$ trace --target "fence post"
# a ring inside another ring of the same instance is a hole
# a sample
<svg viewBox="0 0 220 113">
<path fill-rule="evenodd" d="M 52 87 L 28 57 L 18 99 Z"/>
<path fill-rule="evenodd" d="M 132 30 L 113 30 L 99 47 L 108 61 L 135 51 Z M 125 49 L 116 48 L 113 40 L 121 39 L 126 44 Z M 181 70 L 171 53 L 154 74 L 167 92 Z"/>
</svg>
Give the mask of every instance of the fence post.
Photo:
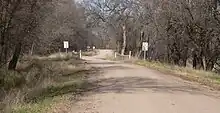
<svg viewBox="0 0 220 113">
<path fill-rule="evenodd" d="M 61 57 L 61 49 L 59 49 L 59 54 Z"/>
<path fill-rule="evenodd" d="M 79 54 L 80 59 L 82 59 L 82 51 L 80 49 Z"/>
<path fill-rule="evenodd" d="M 131 59 L 132 52 L 130 50 L 129 53 L 129 59 Z"/>
<path fill-rule="evenodd" d="M 115 51 L 114 56 L 115 60 L 117 57 L 117 53 Z"/>
</svg>

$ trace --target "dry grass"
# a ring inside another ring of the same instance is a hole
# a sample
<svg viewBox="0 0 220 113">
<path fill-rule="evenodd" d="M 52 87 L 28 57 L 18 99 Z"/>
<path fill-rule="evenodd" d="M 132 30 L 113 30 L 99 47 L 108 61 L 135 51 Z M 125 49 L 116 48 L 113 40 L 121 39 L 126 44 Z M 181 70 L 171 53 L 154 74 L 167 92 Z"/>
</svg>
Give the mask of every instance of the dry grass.
<svg viewBox="0 0 220 113">
<path fill-rule="evenodd" d="M 197 82 L 203 85 L 209 86 L 218 90 L 220 90 L 220 75 L 216 73 L 212 72 L 209 72 L 201 70 L 195 70 L 191 68 L 189 68 L 181 67 L 167 64 L 159 63 L 161 62 L 157 62 L 151 61 L 153 62 L 139 60 L 134 63 L 143 66 L 145 66 L 149 68 L 157 70 L 161 72 L 170 74 L 176 76 L 177 76 L 183 79 L 190 81 Z"/>
<path fill-rule="evenodd" d="M 82 52 L 82 55 L 85 56 L 92 56 L 97 55 L 97 51 L 85 51 L 87 52 Z"/>
<path fill-rule="evenodd" d="M 133 63 L 138 65 L 145 66 L 152 69 L 157 70 L 164 73 L 179 77 L 185 80 L 189 81 L 196 82 L 202 85 L 208 86 L 217 90 L 220 90 L 220 74 L 212 72 L 208 72 L 203 70 L 195 70 L 191 68 L 185 67 L 181 67 L 173 65 L 162 63 L 154 61 L 148 62 L 150 61 L 137 60 L 133 59 L 126 62 L 127 63 Z M 104 59 L 108 60 L 117 61 L 122 59 L 118 58 L 120 59 L 116 58 L 116 59 L 111 56 L 109 56 Z"/>
<path fill-rule="evenodd" d="M 4 78 L 1 78 L 4 84 L 2 84 L 0 92 L 1 97 L 0 106 L 0 112 L 11 113 L 44 113 L 49 112 L 52 106 L 59 103 L 64 100 L 63 97 L 68 97 L 68 94 L 79 94 L 88 87 L 88 83 L 86 77 L 87 72 L 91 69 L 86 69 L 85 67 L 80 65 L 78 60 L 70 58 L 67 60 L 63 60 L 67 57 L 62 58 L 58 60 L 58 59 L 54 57 L 46 58 L 46 57 L 42 59 L 36 58 L 28 58 L 31 60 L 26 60 L 19 64 L 17 71 L 10 71 L 0 70 L 0 74 L 4 74 Z M 77 61 L 76 65 L 74 65 L 74 61 Z"/>
<path fill-rule="evenodd" d="M 120 59 L 117 59 L 111 56 L 105 56 L 107 57 L 101 59 L 106 60 L 116 61 Z"/>
<path fill-rule="evenodd" d="M 129 55 L 122 55 L 118 53 L 115 55 L 117 55 L 116 58 L 111 56 L 114 56 L 112 55 L 107 56 L 103 59 L 109 60 L 116 61 L 128 61 L 136 59 L 133 57 L 132 56 L 129 60 Z"/>
<path fill-rule="evenodd" d="M 67 61 L 74 58 L 75 59 L 79 60 L 79 55 L 78 54 L 74 54 L 70 52 L 68 53 L 55 53 L 48 56 L 23 56 L 22 61 L 29 61 L 34 60 L 49 61 Z"/>
</svg>

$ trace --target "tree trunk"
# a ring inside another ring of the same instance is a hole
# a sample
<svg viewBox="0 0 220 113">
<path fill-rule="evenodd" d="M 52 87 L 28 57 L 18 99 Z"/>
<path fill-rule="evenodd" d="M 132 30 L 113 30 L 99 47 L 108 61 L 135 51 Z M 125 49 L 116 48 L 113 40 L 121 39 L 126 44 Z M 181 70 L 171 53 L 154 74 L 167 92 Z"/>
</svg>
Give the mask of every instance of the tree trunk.
<svg viewBox="0 0 220 113">
<path fill-rule="evenodd" d="M 121 55 L 124 55 L 126 47 L 126 28 L 124 24 L 122 28 L 123 28 L 123 42 L 121 51 Z"/>
<path fill-rule="evenodd" d="M 30 52 L 30 56 L 32 56 L 33 55 L 34 43 L 33 41 Z"/>
<path fill-rule="evenodd" d="M 12 59 L 10 61 L 8 68 L 10 70 L 15 70 L 16 69 L 17 61 L 18 63 L 19 56 L 21 52 L 21 47 L 22 45 L 20 41 L 16 46 Z"/>
<path fill-rule="evenodd" d="M 192 52 L 193 56 L 193 68 L 196 69 L 197 69 L 198 62 L 197 58 L 198 60 L 197 56 L 198 58 L 196 50 L 193 50 L 193 54 Z"/>
<path fill-rule="evenodd" d="M 188 47 L 186 47 L 185 46 L 184 51 L 185 52 L 181 53 L 182 58 L 181 56 L 182 62 L 181 66 L 186 67 L 187 66 L 188 52 Z"/>
<path fill-rule="evenodd" d="M 121 49 L 121 45 L 120 41 L 117 41 L 117 46 L 116 50 L 119 54 Z"/>
<path fill-rule="evenodd" d="M 201 50 L 196 49 L 196 50 L 193 51 L 193 68 L 196 69 L 204 69 L 203 59 L 203 55 L 201 51 Z"/>
<path fill-rule="evenodd" d="M 187 58 L 185 58 L 184 57 L 182 66 L 185 67 L 187 66 Z"/>
<path fill-rule="evenodd" d="M 208 60 L 206 63 L 206 71 L 212 71 L 214 67 L 216 60 L 216 59 L 213 60 L 212 58 L 212 60 Z"/>
<path fill-rule="evenodd" d="M 196 57 L 195 53 L 194 55 L 193 53 L 193 68 L 196 69 L 197 62 Z"/>
<path fill-rule="evenodd" d="M 206 70 L 207 69 L 207 65 L 206 58 L 204 55 L 202 58 L 203 65 L 203 69 Z"/>
<path fill-rule="evenodd" d="M 4 62 L 2 62 L 6 65 L 7 65 L 8 57 L 8 41 L 6 41 L 4 52 Z"/>
<path fill-rule="evenodd" d="M 193 58 L 193 68 L 196 69 L 204 69 L 203 64 L 202 56 L 201 58 L 199 55 L 199 57 L 195 55 Z"/>
<path fill-rule="evenodd" d="M 142 46 L 143 40 L 145 36 L 145 33 L 142 31 L 141 30 L 140 37 L 141 38 L 137 41 L 137 45 L 136 49 L 137 48 L 135 57 L 136 56 L 138 58 L 142 57 L 141 56 L 142 50 Z"/>
</svg>

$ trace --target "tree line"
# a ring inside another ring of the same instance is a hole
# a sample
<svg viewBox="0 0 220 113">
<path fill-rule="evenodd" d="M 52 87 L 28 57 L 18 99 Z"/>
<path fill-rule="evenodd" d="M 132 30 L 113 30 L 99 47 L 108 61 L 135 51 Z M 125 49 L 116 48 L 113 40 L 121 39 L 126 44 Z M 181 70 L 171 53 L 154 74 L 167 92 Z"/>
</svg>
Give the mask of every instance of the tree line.
<svg viewBox="0 0 220 113">
<path fill-rule="evenodd" d="M 45 55 L 56 52 L 63 48 L 63 41 L 67 39 L 70 43 L 70 50 L 77 50 L 85 48 L 89 44 L 91 45 L 96 38 L 95 37 L 87 26 L 88 22 L 87 24 L 85 13 L 85 9 L 72 0 L 0 0 L 0 68 L 5 68 L 9 69 L 14 70 L 18 61 L 21 56 L 29 54 L 31 55 L 36 54 L 41 55 Z"/>
<path fill-rule="evenodd" d="M 95 29 L 95 32 L 99 33 L 99 37 L 107 37 L 109 44 L 123 54 L 132 51 L 137 56 L 143 56 L 141 50 L 141 45 L 143 41 L 148 41 L 149 45 L 148 58 L 152 60 L 157 60 L 164 62 L 181 66 L 187 66 L 188 63 L 192 65 L 196 69 L 213 70 L 219 62 L 220 48 L 220 32 L 219 1 L 217 0 L 84 0 L 80 3 L 85 7 L 89 19 L 91 28 L 95 28 L 99 27 L 103 29 Z"/>
<path fill-rule="evenodd" d="M 128 53 L 128 51 L 132 51 L 134 55 L 138 57 L 143 56 L 141 49 L 142 43 L 144 41 L 149 41 L 149 50 L 147 55 L 148 59 L 169 63 L 181 66 L 187 66 L 188 62 L 196 69 L 213 70 L 219 63 L 220 48 L 219 45 L 220 41 L 219 37 L 220 33 L 219 27 L 220 23 L 218 0 L 84 0 L 77 2 L 70 0 L 0 0 L 0 67 L 6 67 L 9 69 L 15 69 L 20 56 L 27 54 L 38 54 L 45 55 L 59 51 L 59 49 L 63 48 L 63 41 L 67 40 L 71 43 L 70 46 L 71 50 L 77 50 L 85 48 L 88 45 L 95 45 L 99 48 L 110 48 L 115 49 L 123 55 Z"/>
</svg>

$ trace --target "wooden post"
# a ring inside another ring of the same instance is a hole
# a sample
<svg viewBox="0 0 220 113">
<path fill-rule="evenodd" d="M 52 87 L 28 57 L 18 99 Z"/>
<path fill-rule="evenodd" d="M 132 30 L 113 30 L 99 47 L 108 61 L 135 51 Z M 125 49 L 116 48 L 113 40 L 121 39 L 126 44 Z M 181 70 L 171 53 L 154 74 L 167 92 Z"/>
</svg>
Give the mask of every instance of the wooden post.
<svg viewBox="0 0 220 113">
<path fill-rule="evenodd" d="M 117 53 L 115 51 L 114 56 L 115 60 L 117 57 Z"/>
<path fill-rule="evenodd" d="M 80 49 L 79 54 L 80 59 L 82 59 L 82 51 Z"/>
<path fill-rule="evenodd" d="M 129 59 L 131 59 L 132 52 L 130 50 L 129 53 Z"/>
<path fill-rule="evenodd" d="M 61 57 L 61 49 L 59 49 L 59 54 Z"/>
</svg>

